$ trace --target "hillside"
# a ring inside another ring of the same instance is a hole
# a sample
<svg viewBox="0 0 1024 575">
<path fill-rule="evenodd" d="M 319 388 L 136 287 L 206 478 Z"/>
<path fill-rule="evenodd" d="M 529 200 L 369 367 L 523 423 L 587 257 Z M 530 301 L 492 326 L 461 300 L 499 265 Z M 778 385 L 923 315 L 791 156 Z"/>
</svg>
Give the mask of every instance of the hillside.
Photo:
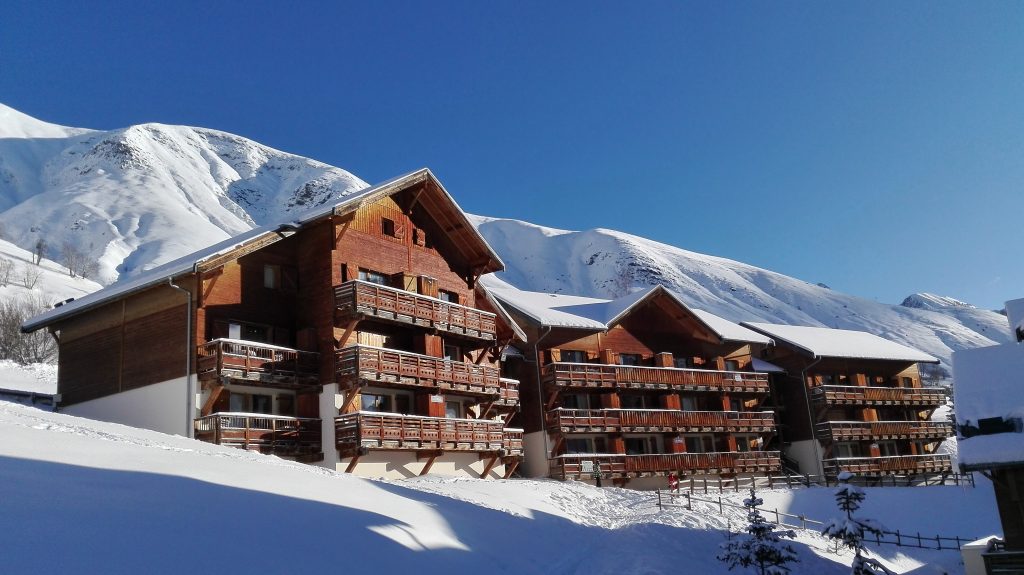
<svg viewBox="0 0 1024 575">
<path fill-rule="evenodd" d="M 203 128 L 148 124 L 107 131 L 71 128 L 43 122 L 0 104 L 0 235 L 30 251 L 41 237 L 48 243 L 47 257 L 58 260 L 65 241 L 78 247 L 99 264 L 97 279 L 104 284 L 171 260 L 256 226 L 285 220 L 291 214 L 367 186 L 362 180 L 342 169 L 270 148 L 239 136 Z M 603 297 L 622 295 L 631 289 L 661 283 L 676 291 L 690 304 L 730 319 L 817 325 L 865 330 L 919 348 L 943 360 L 947 368 L 952 351 L 1010 341 L 1004 317 L 940 295 L 913 294 L 901 306 L 878 303 L 736 261 L 696 253 L 620 232 L 602 229 L 569 232 L 512 220 L 477 217 L 475 222 L 509 267 L 498 279 L 523 289 Z M 62 299 L 79 287 L 55 287 L 50 299 Z"/>
<path fill-rule="evenodd" d="M 372 481 L 275 458 L 138 429 L 51 413 L 0 401 L 0 532 L 5 534 L 4 572 L 19 573 L 279 573 L 314 572 L 442 574 L 472 572 L 573 575 L 643 575 L 689 572 L 713 575 L 731 573 L 713 558 L 728 529 L 742 524 L 742 512 L 699 503 L 693 511 L 658 509 L 649 493 L 550 481 L 423 478 L 405 481 Z M 869 488 L 863 514 L 904 532 L 967 536 L 988 535 L 999 526 L 990 485 L 975 487 Z M 836 575 L 849 572 L 850 553 L 836 554 L 817 532 L 800 532 L 796 543 L 801 561 L 793 573 Z M 958 553 L 886 547 L 872 549 L 899 574 L 922 567 L 928 573 L 962 573 Z M 764 491 L 765 507 L 825 519 L 837 514 L 829 488 Z M 743 493 L 726 495 L 727 501 L 739 502 Z"/>
<path fill-rule="evenodd" d="M 489 282 L 510 284 L 520 289 L 598 297 L 619 297 L 633 288 L 662 284 L 678 293 L 688 304 L 735 321 L 757 321 L 864 330 L 922 350 L 941 359 L 948 369 L 952 351 L 1010 341 L 1010 334 L 1003 315 L 948 298 L 923 294 L 912 295 L 901 305 L 889 305 L 846 294 L 788 276 L 732 260 L 697 253 L 614 230 L 569 231 L 543 227 L 521 221 L 474 216 L 473 222 L 506 263 L 507 269 Z"/>
<path fill-rule="evenodd" d="M 310 159 L 278 151 L 238 136 L 210 129 L 148 124 L 107 131 L 63 127 L 37 120 L 0 104 L 0 226 L 13 242 L 30 250 L 40 237 L 48 243 L 48 257 L 57 260 L 64 242 L 71 242 L 99 262 L 98 279 L 106 284 L 134 271 L 152 267 L 263 224 L 285 220 L 290 213 L 306 210 L 350 190 L 364 188 L 367 184 L 346 171 Z"/>
</svg>

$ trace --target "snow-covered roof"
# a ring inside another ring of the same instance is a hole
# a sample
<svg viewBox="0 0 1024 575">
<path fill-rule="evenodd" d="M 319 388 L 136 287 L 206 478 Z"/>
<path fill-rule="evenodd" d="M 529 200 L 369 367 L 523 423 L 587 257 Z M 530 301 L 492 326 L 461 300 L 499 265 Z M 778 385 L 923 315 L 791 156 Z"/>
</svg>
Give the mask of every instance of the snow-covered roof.
<svg viewBox="0 0 1024 575">
<path fill-rule="evenodd" d="M 666 295 L 682 308 L 688 311 L 723 341 L 732 341 L 767 344 L 772 342 L 770 338 L 705 311 L 691 308 L 684 303 L 677 295 L 662 286 L 658 285 L 644 290 L 640 290 L 617 299 L 602 299 L 579 296 L 525 291 L 506 286 L 487 288 L 499 301 L 517 310 L 542 326 L 603 331 L 618 323 L 631 312 L 657 295 Z"/>
<path fill-rule="evenodd" d="M 773 338 L 778 342 L 783 342 L 799 349 L 815 357 L 903 361 L 911 362 L 938 363 L 939 360 L 921 351 L 891 341 L 867 332 L 829 328 L 748 322 L 742 322 L 743 325 Z"/>
<path fill-rule="evenodd" d="M 196 266 L 217 256 L 229 253 L 250 243 L 276 234 L 280 230 L 294 230 L 312 222 L 334 214 L 347 213 L 354 211 L 364 204 L 392 194 L 416 183 L 429 179 L 455 208 L 464 220 L 462 227 L 475 236 L 487 252 L 497 270 L 502 269 L 504 264 L 486 241 L 469 222 L 461 208 L 426 167 L 369 187 L 346 193 L 339 201 L 322 205 L 297 215 L 289 221 L 256 228 L 115 283 L 105 288 L 43 313 L 28 320 L 21 326 L 22 332 L 30 332 L 104 304 L 125 295 L 149 288 L 194 270 Z"/>
</svg>

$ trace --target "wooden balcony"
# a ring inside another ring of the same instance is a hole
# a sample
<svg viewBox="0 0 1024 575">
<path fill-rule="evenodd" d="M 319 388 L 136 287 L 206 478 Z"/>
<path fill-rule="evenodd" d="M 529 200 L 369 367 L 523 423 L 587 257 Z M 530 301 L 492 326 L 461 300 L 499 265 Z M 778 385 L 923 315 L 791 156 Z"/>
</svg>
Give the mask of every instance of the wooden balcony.
<svg viewBox="0 0 1024 575">
<path fill-rule="evenodd" d="M 947 422 L 927 421 L 876 421 L 872 422 L 854 421 L 831 421 L 817 424 L 818 438 L 835 441 L 902 439 L 943 439 L 953 434 L 952 424 Z"/>
<path fill-rule="evenodd" d="M 575 454 L 558 456 L 550 460 L 550 474 L 555 479 L 591 479 L 598 465 L 603 478 L 623 478 L 658 475 L 663 475 L 674 472 L 686 475 L 697 474 L 773 473 L 780 470 L 779 452 L 772 451 L 744 452 L 685 453 L 637 455 L 613 454 Z"/>
<path fill-rule="evenodd" d="M 625 409 L 591 410 L 575 410 L 558 408 L 547 413 L 547 429 L 566 433 L 637 432 L 745 432 L 758 433 L 773 432 L 775 428 L 774 414 L 770 412 L 681 411 L 667 410 L 629 410 Z"/>
<path fill-rule="evenodd" d="M 546 385 L 563 388 L 602 389 L 656 389 L 678 391 L 755 392 L 764 393 L 769 392 L 768 374 L 755 372 L 738 372 L 690 369 L 561 362 L 554 362 L 543 366 L 542 379 Z"/>
<path fill-rule="evenodd" d="M 490 366 L 448 360 L 413 353 L 360 345 L 345 348 L 337 352 L 337 365 L 336 380 L 342 390 L 349 390 L 368 385 L 380 385 L 422 388 L 480 397 L 482 401 L 492 401 L 500 405 L 518 406 L 518 380 L 501 378 L 498 369 Z"/>
<path fill-rule="evenodd" d="M 394 288 L 358 280 L 354 280 L 335 287 L 335 299 L 338 318 L 357 319 L 360 315 L 392 322 L 415 325 L 438 330 L 478 340 L 493 341 L 496 337 L 496 318 L 495 314 Z"/>
<path fill-rule="evenodd" d="M 934 408 L 944 404 L 947 396 L 942 388 L 909 388 L 887 387 L 853 386 L 822 385 L 811 389 L 812 400 L 828 405 L 905 406 L 930 407 Z"/>
<path fill-rule="evenodd" d="M 856 475 L 873 476 L 896 474 L 910 475 L 917 474 L 948 473 L 953 472 L 949 455 L 931 454 L 926 455 L 909 455 L 873 457 L 836 458 L 823 460 L 825 474 L 834 476 L 843 471 L 848 471 Z"/>
<path fill-rule="evenodd" d="M 522 455 L 522 429 L 504 429 L 501 421 L 429 417 L 370 412 L 358 412 L 335 417 L 336 445 L 341 457 L 351 457 L 363 454 L 370 450 L 419 451 L 437 452 L 442 451 L 473 452 L 500 455 Z"/>
<path fill-rule="evenodd" d="M 297 457 L 308 461 L 322 458 L 321 419 L 226 412 L 213 414 L 194 420 L 194 437 L 198 440 L 281 456 Z"/>
<path fill-rule="evenodd" d="M 197 347 L 197 374 L 200 381 L 226 380 L 247 385 L 264 385 L 287 388 L 299 388 L 319 385 L 319 357 L 317 353 L 300 351 L 292 349 L 260 343 L 226 339 L 216 339 Z"/>
</svg>

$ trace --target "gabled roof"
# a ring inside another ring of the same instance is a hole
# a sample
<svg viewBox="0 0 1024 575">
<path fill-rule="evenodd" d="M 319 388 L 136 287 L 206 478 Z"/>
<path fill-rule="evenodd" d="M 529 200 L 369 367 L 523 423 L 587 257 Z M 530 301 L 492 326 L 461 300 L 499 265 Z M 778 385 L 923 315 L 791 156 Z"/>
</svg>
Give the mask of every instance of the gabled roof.
<svg viewBox="0 0 1024 575">
<path fill-rule="evenodd" d="M 305 226 L 331 216 L 346 215 L 354 212 L 363 206 L 421 183 L 425 184 L 425 193 L 417 201 L 439 218 L 443 217 L 442 227 L 449 233 L 460 236 L 451 243 L 470 262 L 474 262 L 480 274 L 503 270 L 504 266 L 499 257 L 470 222 L 462 210 L 429 169 L 424 168 L 357 191 L 348 192 L 338 201 L 321 205 L 297 215 L 290 221 L 259 227 L 128 278 L 32 318 L 20 326 L 23 332 L 31 332 L 136 292 L 164 283 L 196 269 L 205 263 L 246 249 L 268 245 Z"/>
<path fill-rule="evenodd" d="M 772 339 L 705 311 L 690 308 L 676 294 L 659 285 L 615 299 L 603 299 L 587 297 L 524 291 L 509 287 L 494 287 L 488 288 L 499 301 L 517 310 L 543 327 L 557 327 L 597 331 L 604 331 L 621 322 L 631 313 L 656 298 L 663 296 L 693 316 L 721 341 L 731 341 L 769 344 Z"/>
<path fill-rule="evenodd" d="M 958 439 L 959 463 L 963 470 L 987 469 L 1009 466 L 1024 466 L 1024 436 L 1021 432 L 1021 422 L 1024 418 L 1024 343 L 1008 343 L 994 346 L 956 351 L 952 355 L 956 414 L 957 423 L 963 435 L 970 435 L 968 428 L 973 428 L 975 435 Z"/>
<path fill-rule="evenodd" d="M 846 330 L 830 328 L 747 322 L 741 324 L 814 357 L 902 361 L 909 362 L 938 363 L 939 360 L 923 352 L 863 331 Z"/>
</svg>

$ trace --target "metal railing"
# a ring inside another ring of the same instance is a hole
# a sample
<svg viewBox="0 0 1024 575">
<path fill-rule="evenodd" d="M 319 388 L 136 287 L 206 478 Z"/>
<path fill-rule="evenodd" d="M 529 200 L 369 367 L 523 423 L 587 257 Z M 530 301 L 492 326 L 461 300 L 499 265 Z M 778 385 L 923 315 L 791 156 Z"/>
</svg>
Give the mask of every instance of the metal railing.
<svg viewBox="0 0 1024 575">
<path fill-rule="evenodd" d="M 822 385 L 811 388 L 811 394 L 813 400 L 828 404 L 843 405 L 898 405 L 932 407 L 943 405 L 946 400 L 946 391 L 941 388 L 911 388 L 889 387 L 855 386 Z"/>
<path fill-rule="evenodd" d="M 194 419 L 194 438 L 207 442 L 280 455 L 313 454 L 322 452 L 321 429 L 321 420 L 314 418 L 304 418 L 270 415 L 223 412 Z"/>
<path fill-rule="evenodd" d="M 496 336 L 496 316 L 492 313 L 391 287 L 358 280 L 352 280 L 335 287 L 335 300 L 338 311 L 343 314 L 364 314 L 383 319 L 413 324 L 485 340 L 494 340 Z"/>
<path fill-rule="evenodd" d="M 780 470 L 779 453 L 774 451 L 752 451 L 748 452 L 720 452 L 628 455 L 624 454 L 565 454 L 549 459 L 551 476 L 560 479 L 588 479 L 597 473 L 610 478 L 630 477 L 646 474 L 659 474 L 673 472 L 689 473 L 694 472 L 721 473 L 766 473 Z"/>
<path fill-rule="evenodd" d="M 542 379 L 545 384 L 561 387 L 586 388 L 663 389 L 704 391 L 769 392 L 768 373 L 754 372 L 724 371 L 694 369 L 563 362 L 553 362 L 543 366 Z"/>
<path fill-rule="evenodd" d="M 197 347 L 197 373 L 200 379 L 225 376 L 246 380 L 270 380 L 278 384 L 305 385 L 317 384 L 319 374 L 319 354 L 259 343 L 228 339 L 216 339 Z"/>
<path fill-rule="evenodd" d="M 745 491 L 752 487 L 759 489 L 771 489 L 784 487 L 790 489 L 802 487 L 821 486 L 826 487 L 840 485 L 836 477 L 826 475 L 781 473 L 783 474 L 767 474 L 727 477 L 711 476 L 693 476 L 678 479 L 679 490 L 708 493 L 719 492 L 736 492 Z M 903 475 L 896 474 L 872 476 L 856 476 L 847 482 L 867 487 L 921 487 L 951 485 L 956 486 L 975 487 L 974 473 L 923 473 L 925 474 Z"/>
<path fill-rule="evenodd" d="M 952 424 L 948 422 L 934 421 L 830 421 L 817 424 L 818 436 L 837 441 L 883 439 L 940 439 L 953 435 Z"/>
<path fill-rule="evenodd" d="M 731 432 L 769 432 L 775 429 L 774 412 L 696 411 L 615 409 L 583 410 L 557 408 L 547 413 L 547 425 L 549 429 L 557 428 L 564 432 L 578 432 L 615 430 L 630 431 L 656 431 Z"/>
<path fill-rule="evenodd" d="M 509 455 L 522 452 L 522 429 L 504 429 L 501 421 L 444 418 L 369 412 L 358 412 L 335 417 L 336 447 L 340 452 L 349 453 L 369 449 L 394 450 L 429 450 L 448 451 L 505 452 Z"/>
<path fill-rule="evenodd" d="M 833 476 L 844 471 L 859 475 L 881 475 L 903 473 L 919 474 L 952 472 L 950 456 L 942 454 L 926 454 L 924 455 L 910 455 L 867 457 L 852 457 L 825 459 L 823 465 L 825 474 Z"/>
</svg>

